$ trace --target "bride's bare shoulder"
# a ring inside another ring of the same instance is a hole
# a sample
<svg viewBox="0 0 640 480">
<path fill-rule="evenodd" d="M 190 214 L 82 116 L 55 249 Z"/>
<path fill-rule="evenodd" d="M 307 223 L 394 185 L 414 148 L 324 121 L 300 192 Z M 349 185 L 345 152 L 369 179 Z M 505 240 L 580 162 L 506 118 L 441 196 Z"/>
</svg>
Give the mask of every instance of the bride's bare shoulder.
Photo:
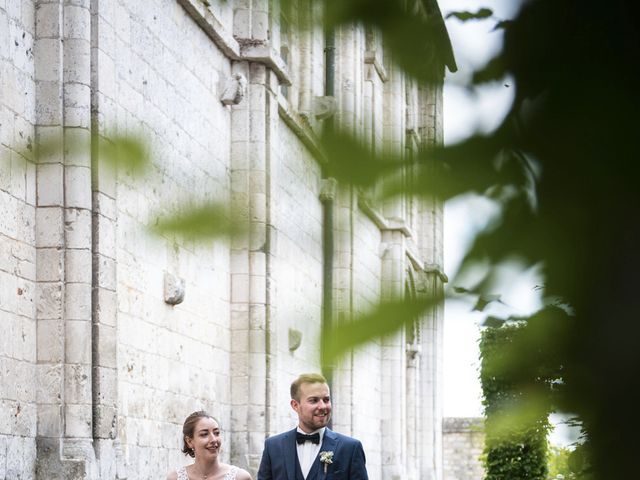
<svg viewBox="0 0 640 480">
<path fill-rule="evenodd" d="M 252 478 L 251 476 L 246 470 L 239 468 L 236 474 L 236 480 L 252 480 Z"/>
<path fill-rule="evenodd" d="M 167 474 L 166 480 L 177 480 L 178 476 L 177 472 L 175 469 Z"/>
</svg>

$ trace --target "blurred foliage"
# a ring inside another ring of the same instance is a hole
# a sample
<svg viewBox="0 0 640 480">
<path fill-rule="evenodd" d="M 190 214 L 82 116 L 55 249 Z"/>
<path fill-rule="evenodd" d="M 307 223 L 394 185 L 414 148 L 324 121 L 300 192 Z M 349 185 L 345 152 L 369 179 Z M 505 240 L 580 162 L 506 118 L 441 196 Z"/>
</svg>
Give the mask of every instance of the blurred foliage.
<svg viewBox="0 0 640 480">
<path fill-rule="evenodd" d="M 596 479 L 634 478 L 636 469 L 634 447 L 640 420 L 634 412 L 640 401 L 640 350 L 636 345 L 640 332 L 640 296 L 635 291 L 640 263 L 640 223 L 635 220 L 640 191 L 635 172 L 638 155 L 636 126 L 640 103 L 636 72 L 640 50 L 639 7 L 637 2 L 579 0 L 528 0 L 513 19 L 495 25 L 504 36 L 503 50 L 473 77 L 477 83 L 499 80 L 504 75 L 510 75 L 516 95 L 504 122 L 491 134 L 476 135 L 455 145 L 425 149 L 416 158 L 417 180 L 406 189 L 398 183 L 385 190 L 383 194 L 414 193 L 446 199 L 471 191 L 490 196 L 502 205 L 500 221 L 479 233 L 452 284 L 481 261 L 491 265 L 482 280 L 466 288 L 475 296 L 496 294 L 492 271 L 516 256 L 525 269 L 539 264 L 545 281 L 544 299 L 570 306 L 571 315 L 558 308 L 542 311 L 537 327 L 525 330 L 511 367 L 521 383 L 531 382 L 531 375 L 545 360 L 540 352 L 553 352 L 562 379 L 547 400 L 551 408 L 579 415 L 586 433 L 590 475 Z M 420 2 L 425 12 L 430 1 L 416 2 L 361 0 L 349 2 L 325 2 L 328 26 L 334 29 L 353 21 L 379 29 L 395 63 L 426 87 L 438 76 L 432 69 L 448 63 L 448 49 L 442 46 L 441 27 L 435 19 L 424 20 L 411 8 Z M 357 167 L 340 166 L 344 180 L 359 184 Z M 353 166 L 363 159 L 353 158 Z"/>
<path fill-rule="evenodd" d="M 313 10 L 323 12 L 322 19 L 326 30 L 334 30 L 342 26 L 358 24 L 373 28 L 380 34 L 383 42 L 392 54 L 393 61 L 406 73 L 417 79 L 432 82 L 442 80 L 444 71 L 439 66 L 447 64 L 452 71 L 456 70 L 455 62 L 443 18 L 436 0 L 357 0 L 341 1 L 319 0 L 281 0 L 281 7 L 295 26 L 305 29 L 313 25 L 313 17 L 303 13 Z"/>
<path fill-rule="evenodd" d="M 528 479 L 545 480 L 547 476 L 547 434 L 550 428 L 548 418 L 552 383 L 558 378 L 559 371 L 554 367 L 553 356 L 534 348 L 528 338 L 531 325 L 526 322 L 511 322 L 496 328 L 483 329 L 480 342 L 481 368 L 480 375 L 485 415 L 485 448 L 484 452 L 485 480 Z M 525 357 L 535 356 L 539 361 L 532 365 L 521 360 Z"/>
<path fill-rule="evenodd" d="M 339 318 L 340 322 L 332 328 L 323 330 L 322 337 L 323 357 L 329 365 L 337 358 L 350 351 L 356 346 L 376 338 L 391 334 L 417 318 L 424 312 L 440 303 L 442 299 L 436 295 L 420 299 L 407 300 L 403 299 L 395 299 L 382 302 L 369 312 L 353 318 Z"/>
<path fill-rule="evenodd" d="M 569 466 L 569 462 L 573 451 L 565 447 L 550 445 L 548 451 L 547 463 L 548 465 L 548 471 L 547 480 L 573 480 L 577 478 L 575 474 Z"/>
<path fill-rule="evenodd" d="M 242 228 L 247 222 L 232 221 L 232 219 L 238 220 L 241 216 L 238 209 L 231 207 L 225 202 L 213 202 L 200 205 L 188 204 L 183 206 L 178 212 L 174 212 L 160 216 L 155 225 L 151 225 L 151 230 L 161 235 L 181 237 L 190 240 L 200 240 L 222 238 L 227 238 L 232 235 L 238 235 L 246 233 L 246 228 Z"/>
<path fill-rule="evenodd" d="M 143 135 L 134 133 L 124 134 L 111 134 L 107 136 L 91 135 L 86 129 L 71 128 L 65 129 L 61 128 L 40 136 L 35 143 L 33 158 L 36 163 L 59 163 L 64 156 L 70 164 L 85 165 L 90 164 L 92 158 L 99 159 L 99 166 L 109 169 L 114 172 L 118 170 L 129 175 L 141 175 L 145 173 L 150 163 L 149 155 Z M 21 154 L 26 158 L 31 158 L 30 152 L 32 148 L 30 142 Z"/>
<path fill-rule="evenodd" d="M 130 135 L 110 135 L 108 138 L 96 136 L 92 139 L 94 149 L 97 148 L 98 157 L 103 164 L 113 169 L 119 169 L 125 172 L 129 175 L 139 175 L 145 172 L 150 160 L 146 144 L 142 139 L 142 136 L 128 134 Z"/>
<path fill-rule="evenodd" d="M 547 480 L 589 480 L 594 478 L 592 470 L 588 460 L 589 456 L 586 452 L 588 445 L 580 443 L 573 449 L 565 447 L 550 445 L 548 452 L 547 465 L 548 463 L 548 473 Z"/>
</svg>

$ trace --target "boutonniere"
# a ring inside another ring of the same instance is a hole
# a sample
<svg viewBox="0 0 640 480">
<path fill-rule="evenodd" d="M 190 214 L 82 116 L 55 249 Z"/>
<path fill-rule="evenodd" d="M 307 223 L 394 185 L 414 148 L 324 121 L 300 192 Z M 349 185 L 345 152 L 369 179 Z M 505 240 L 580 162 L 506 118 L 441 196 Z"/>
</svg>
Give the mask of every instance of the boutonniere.
<svg viewBox="0 0 640 480">
<path fill-rule="evenodd" d="M 323 451 L 319 453 L 321 463 L 323 463 L 324 467 L 324 472 L 326 476 L 328 465 L 332 463 L 333 463 L 333 456 L 334 452 L 332 451 Z"/>
</svg>

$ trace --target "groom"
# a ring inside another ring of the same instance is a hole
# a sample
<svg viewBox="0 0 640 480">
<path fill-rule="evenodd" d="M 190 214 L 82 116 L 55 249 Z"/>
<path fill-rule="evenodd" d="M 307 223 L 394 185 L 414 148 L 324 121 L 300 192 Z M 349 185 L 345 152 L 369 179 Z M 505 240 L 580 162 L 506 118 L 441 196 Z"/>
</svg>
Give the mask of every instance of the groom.
<svg viewBox="0 0 640 480">
<path fill-rule="evenodd" d="M 329 388 L 326 380 L 321 374 L 301 374 L 291 385 L 291 405 L 298 415 L 298 426 L 294 429 L 266 439 L 261 462 L 256 480 L 368 480 L 365 464 L 365 456 L 361 443 L 356 439 L 334 432 L 327 427 L 331 414 L 331 404 Z"/>
</svg>

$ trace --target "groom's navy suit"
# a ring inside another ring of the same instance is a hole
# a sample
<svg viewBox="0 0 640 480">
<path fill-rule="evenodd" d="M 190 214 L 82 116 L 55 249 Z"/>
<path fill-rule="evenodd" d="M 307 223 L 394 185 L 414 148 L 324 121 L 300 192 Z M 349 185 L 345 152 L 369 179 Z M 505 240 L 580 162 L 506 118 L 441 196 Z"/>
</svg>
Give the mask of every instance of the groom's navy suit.
<svg viewBox="0 0 640 480">
<path fill-rule="evenodd" d="M 312 465 L 306 480 L 368 480 L 365 464 L 365 455 L 361 443 L 357 440 L 326 428 L 320 451 L 333 451 L 332 463 L 328 465 L 326 476 L 318 455 Z M 296 429 L 267 438 L 256 480 L 304 480 L 297 456 L 296 439 Z"/>
</svg>

